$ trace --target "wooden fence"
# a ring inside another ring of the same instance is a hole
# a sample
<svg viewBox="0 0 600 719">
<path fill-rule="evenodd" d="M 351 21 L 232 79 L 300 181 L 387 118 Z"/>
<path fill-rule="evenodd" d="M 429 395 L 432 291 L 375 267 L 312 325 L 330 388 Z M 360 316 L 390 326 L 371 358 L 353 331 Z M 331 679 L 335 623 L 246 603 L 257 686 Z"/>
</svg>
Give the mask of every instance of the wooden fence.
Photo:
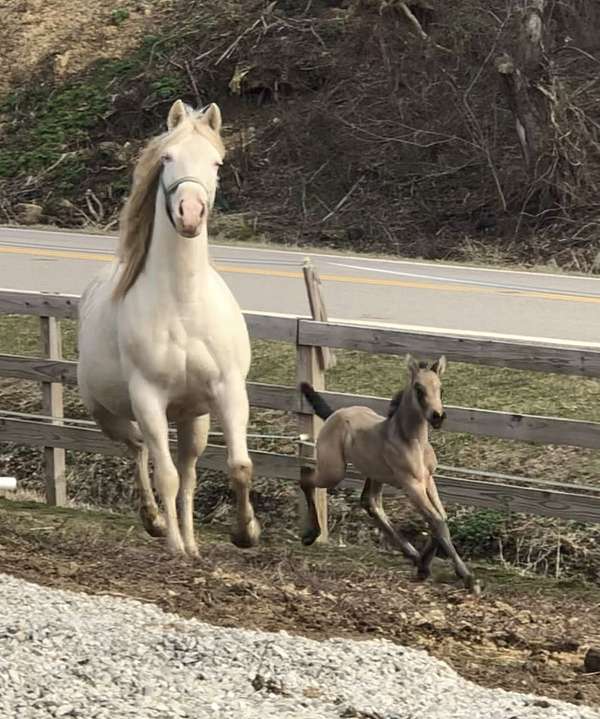
<svg viewBox="0 0 600 719">
<path fill-rule="evenodd" d="M 449 360 L 590 377 L 600 377 L 600 350 L 550 342 L 542 343 L 409 331 L 280 315 L 246 312 L 245 317 L 252 338 L 294 343 L 297 354 L 297 379 L 314 381 L 318 347 L 347 348 L 366 352 L 402 355 L 409 351 L 418 356 L 431 357 L 444 353 Z M 61 504 L 65 502 L 64 449 L 123 456 L 124 448 L 106 438 L 92 423 L 62 419 L 62 386 L 76 384 L 76 363 L 61 359 L 57 319 L 76 318 L 79 298 L 72 295 L 0 290 L 0 314 L 34 315 L 40 318 L 43 347 L 46 357 L 38 358 L 0 354 L 0 376 L 42 382 L 44 416 L 24 415 L 0 411 L 0 441 L 44 447 L 47 478 L 47 498 L 50 503 Z M 458 469 L 441 466 L 436 478 L 441 496 L 448 502 L 600 523 L 600 488 L 501 476 L 469 469 Z M 558 444 L 600 449 L 600 423 L 449 406 L 444 430 L 546 444 Z M 296 413 L 300 426 L 313 432 L 316 425 L 305 422 L 312 416 L 312 410 L 295 387 L 249 382 L 248 387 L 251 406 Z M 251 451 L 256 475 L 297 481 L 301 469 L 314 463 L 311 455 L 301 451 L 297 456 Z M 336 408 L 360 403 L 384 413 L 390 399 L 325 391 L 328 402 Z M 225 447 L 210 445 L 199 461 L 202 467 L 219 470 L 225 469 Z M 357 480 L 349 471 L 349 482 Z"/>
</svg>

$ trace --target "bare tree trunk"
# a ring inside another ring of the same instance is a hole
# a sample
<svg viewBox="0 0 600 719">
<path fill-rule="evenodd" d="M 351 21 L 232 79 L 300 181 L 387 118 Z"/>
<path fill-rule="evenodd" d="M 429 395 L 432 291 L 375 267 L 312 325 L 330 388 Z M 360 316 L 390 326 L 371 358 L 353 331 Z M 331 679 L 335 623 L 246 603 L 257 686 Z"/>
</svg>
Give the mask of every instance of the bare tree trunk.
<svg viewBox="0 0 600 719">
<path fill-rule="evenodd" d="M 509 106 L 515 117 L 516 129 L 525 162 L 530 172 L 534 169 L 539 155 L 546 123 L 544 116 L 540 117 L 539 99 L 532 96 L 539 93 L 534 84 L 542 74 L 543 58 L 543 16 L 546 0 L 529 0 L 521 11 L 522 19 L 516 53 L 517 57 L 516 61 L 506 52 L 496 59 L 496 68 L 502 77 Z"/>
<path fill-rule="evenodd" d="M 546 0 L 515 0 L 516 11 L 522 16 L 513 58 L 510 53 L 504 53 L 496 59 L 496 68 L 501 76 L 507 101 L 515 119 L 515 128 L 530 181 L 529 199 L 534 200 L 538 211 L 546 209 L 557 201 L 551 177 L 556 167 L 552 165 L 552 151 L 548 151 L 554 136 L 552 119 L 557 98 L 555 91 L 556 85 L 551 66 L 546 57 L 544 44 L 545 38 L 544 13 L 548 4 Z"/>
</svg>

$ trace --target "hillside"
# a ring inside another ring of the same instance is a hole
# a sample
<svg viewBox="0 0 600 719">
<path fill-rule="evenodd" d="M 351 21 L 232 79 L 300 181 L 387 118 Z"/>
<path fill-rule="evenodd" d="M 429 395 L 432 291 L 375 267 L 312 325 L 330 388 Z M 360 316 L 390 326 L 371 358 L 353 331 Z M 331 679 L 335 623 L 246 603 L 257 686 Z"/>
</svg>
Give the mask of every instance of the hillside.
<svg viewBox="0 0 600 719">
<path fill-rule="evenodd" d="M 38 222 L 114 229 L 139 147 L 151 135 L 162 130 L 168 106 L 177 96 L 196 106 L 216 100 L 224 113 L 229 153 L 218 202 L 221 213 L 245 217 L 244 237 L 260 232 L 276 242 L 314 244 L 426 257 L 557 263 L 565 267 L 594 272 L 600 243 L 598 197 L 600 177 L 600 112 L 598 74 L 600 59 L 600 6 L 592 0 L 568 3 L 520 2 L 461 0 L 451 4 L 430 0 L 280 0 L 276 2 L 215 0 L 70 0 L 18 0 L 0 5 L 0 56 L 7 71 L 0 81 L 0 222 Z"/>
</svg>

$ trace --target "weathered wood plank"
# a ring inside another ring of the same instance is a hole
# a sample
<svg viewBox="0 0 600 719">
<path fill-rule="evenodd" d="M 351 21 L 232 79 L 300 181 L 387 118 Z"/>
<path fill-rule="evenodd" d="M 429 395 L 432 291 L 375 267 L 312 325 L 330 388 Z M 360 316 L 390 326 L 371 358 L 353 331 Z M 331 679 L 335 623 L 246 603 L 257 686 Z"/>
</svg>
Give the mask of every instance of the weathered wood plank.
<svg viewBox="0 0 600 719">
<path fill-rule="evenodd" d="M 515 512 L 541 515 L 588 522 L 600 523 L 600 497 L 572 492 L 551 491 L 533 487 L 524 487 L 457 477 L 450 477 L 440 474 L 435 478 L 441 495 L 445 503 L 494 508 Z M 97 429 L 90 427 L 60 426 L 36 421 L 5 418 L 0 417 L 0 441 L 35 446 L 46 446 L 50 444 L 72 450 L 121 456 L 125 455 L 124 447 L 108 439 Z M 297 481 L 300 464 L 313 466 L 313 462 L 307 458 L 300 460 L 294 456 L 252 451 L 250 455 L 254 463 L 256 475 Z M 200 467 L 222 471 L 226 471 L 226 448 L 210 444 L 199 463 Z M 357 487 L 363 486 L 355 472 L 349 472 L 347 485 Z"/>
<path fill-rule="evenodd" d="M 75 451 L 98 453 L 109 456 L 128 456 L 124 446 L 109 439 L 93 426 L 87 427 L 68 425 L 55 425 L 42 421 L 0 417 L 0 442 L 7 442 L 31 446 L 52 446 Z M 298 482 L 299 462 L 296 456 L 258 451 L 251 451 L 250 455 L 254 465 L 254 473 L 259 476 L 283 479 Z M 199 466 L 208 469 L 227 472 L 226 448 L 218 445 L 209 445 L 199 461 Z M 171 441 L 171 447 L 175 449 L 175 443 Z"/>
<path fill-rule="evenodd" d="M 321 290 L 322 284 L 318 271 L 308 258 L 304 261 L 303 268 L 303 275 L 309 303 L 312 319 L 322 321 L 328 321 L 328 316 Z M 320 368 L 324 371 L 331 369 L 336 365 L 337 361 L 333 352 L 328 347 L 318 347 L 317 352 Z"/>
<path fill-rule="evenodd" d="M 448 418 L 443 430 L 454 432 L 463 432 L 469 434 L 545 444 L 553 444 L 582 447 L 596 449 L 600 448 L 600 423 L 550 417 L 502 412 L 456 407 L 446 407 Z"/>
<path fill-rule="evenodd" d="M 55 425 L 42 421 L 0 417 L 0 442 L 7 442 L 31 446 L 52 446 L 77 451 L 105 454 L 109 456 L 125 456 L 127 452 L 124 446 L 110 440 L 94 427 L 85 427 L 69 425 Z"/>
<path fill-rule="evenodd" d="M 435 479 L 441 497 L 445 504 L 497 509 L 503 511 L 545 516 L 592 523 L 600 523 L 600 497 L 591 495 L 542 489 L 533 487 L 523 487 L 492 482 L 452 477 L 437 474 Z M 362 489 L 363 481 L 356 472 L 350 471 L 343 485 L 358 490 Z M 385 495 L 403 495 L 400 490 L 386 485 L 383 490 Z"/>
<path fill-rule="evenodd" d="M 255 450 L 251 450 L 249 453 L 253 463 L 255 476 L 292 481 L 297 483 L 300 469 L 298 458 L 293 455 L 286 455 Z M 225 447 L 209 444 L 197 463 L 200 468 L 215 470 L 227 473 L 227 455 Z"/>
<path fill-rule="evenodd" d="M 0 289 L 0 314 L 15 314 L 41 316 L 60 318 L 76 318 L 80 297 L 76 295 Z"/>
<path fill-rule="evenodd" d="M 304 346 L 296 346 L 296 375 L 297 383 L 304 381 L 309 383 L 318 390 L 323 390 L 325 385 L 325 372 L 319 362 L 316 348 Z M 326 543 L 328 539 L 328 520 L 327 493 L 325 489 L 315 489 L 315 496 L 314 500 L 319 524 L 321 532 L 317 540 L 318 543 Z M 317 437 L 323 422 L 315 413 L 297 412 L 298 430 L 300 434 L 306 434 L 312 441 Z M 298 487 L 298 513 L 300 517 L 301 533 L 308 525 L 308 517 L 306 500 L 303 491 Z M 313 457 L 315 452 L 314 447 L 306 445 L 299 445 L 299 456 Z M 305 466 L 300 466 L 298 476 L 300 481 L 313 471 Z"/>
<path fill-rule="evenodd" d="M 279 314 L 271 314 L 252 312 L 243 312 L 250 336 L 254 339 L 273 340 L 294 343 L 296 342 L 298 318 L 294 316 Z"/>
<path fill-rule="evenodd" d="M 577 420 L 458 407 L 449 405 L 445 407 L 449 416 L 442 431 L 461 432 L 482 436 L 490 436 L 510 440 L 583 447 L 596 449 L 600 448 L 600 423 Z M 0 355 L 0 376 L 44 382 L 62 382 L 68 385 L 76 385 L 76 371 L 77 363 L 63 360 L 50 360 L 12 355 Z M 296 389 L 288 386 L 249 382 L 247 386 L 251 407 L 312 414 L 312 409 Z M 386 413 L 389 402 L 387 398 L 324 391 L 323 396 L 334 409 L 356 405 L 365 405 L 382 414 Z"/>
<path fill-rule="evenodd" d="M 301 405 L 300 394 L 295 388 L 287 386 L 248 382 L 247 387 L 250 405 L 254 407 L 294 412 L 300 411 Z"/>
<path fill-rule="evenodd" d="M 43 382 L 58 382 L 69 385 L 76 384 L 77 363 L 70 361 L 27 357 L 23 356 L 0 354 L 0 377 L 6 377 Z"/>
<path fill-rule="evenodd" d="M 494 508 L 506 511 L 545 516 L 585 522 L 600 523 L 600 497 L 580 494 L 546 490 L 530 487 L 523 487 L 476 480 L 448 477 L 439 474 L 436 478 L 436 483 L 443 501 L 449 504 Z"/>
<path fill-rule="evenodd" d="M 0 314 L 16 314 L 76 319 L 80 297 L 76 295 L 0 289 Z M 276 340 L 295 343 L 297 332 L 297 317 L 290 315 L 253 312 L 245 312 L 244 314 L 250 335 L 256 339 Z"/>
<path fill-rule="evenodd" d="M 44 470 L 46 482 L 46 499 L 48 504 L 52 506 L 64 506 L 67 500 L 65 450 L 51 445 L 44 447 Z M 55 317 L 40 317 L 40 335 L 42 354 L 51 360 L 58 361 L 62 356 L 62 343 L 60 327 Z M 63 384 L 59 382 L 49 382 L 43 381 L 41 385 L 42 391 L 42 412 L 54 418 L 63 418 Z"/>
<path fill-rule="evenodd" d="M 351 349 L 374 353 L 403 355 L 409 352 L 424 358 L 432 358 L 444 354 L 451 360 L 471 363 L 600 378 L 600 350 L 557 343 L 532 343 L 485 338 L 463 337 L 452 334 L 432 334 L 381 327 L 370 327 L 330 322 L 321 322 L 299 319 L 298 344 L 313 346 L 327 345 L 331 347 Z"/>
<path fill-rule="evenodd" d="M 600 448 L 600 423 L 550 417 L 466 408 L 446 405 L 448 417 L 443 426 L 443 431 L 471 433 L 470 434 L 546 444 L 554 444 L 592 448 Z M 323 396 L 333 409 L 358 405 L 364 405 L 383 415 L 387 413 L 389 399 L 371 396 L 357 395 L 324 391 Z M 281 391 L 277 395 L 282 409 L 287 401 L 291 404 L 291 398 Z M 311 409 L 306 400 L 302 399 L 302 411 L 310 413 Z"/>
</svg>

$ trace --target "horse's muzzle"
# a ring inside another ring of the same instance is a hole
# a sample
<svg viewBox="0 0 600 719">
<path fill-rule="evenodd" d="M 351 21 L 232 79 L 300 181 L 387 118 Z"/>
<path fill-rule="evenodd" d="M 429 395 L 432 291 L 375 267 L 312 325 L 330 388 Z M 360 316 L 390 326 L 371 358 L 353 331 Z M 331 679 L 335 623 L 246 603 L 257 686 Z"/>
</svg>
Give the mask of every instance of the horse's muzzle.
<svg viewBox="0 0 600 719">
<path fill-rule="evenodd" d="M 197 236 L 200 232 L 201 228 L 206 212 L 206 205 L 201 201 L 197 199 L 191 199 L 185 198 L 179 202 L 176 211 L 175 223 L 178 233 L 184 237 L 191 238 Z"/>
<path fill-rule="evenodd" d="M 431 426 L 435 429 L 440 429 L 443 423 L 446 418 L 446 412 L 440 413 L 435 411 L 431 413 L 430 421 Z"/>
</svg>

